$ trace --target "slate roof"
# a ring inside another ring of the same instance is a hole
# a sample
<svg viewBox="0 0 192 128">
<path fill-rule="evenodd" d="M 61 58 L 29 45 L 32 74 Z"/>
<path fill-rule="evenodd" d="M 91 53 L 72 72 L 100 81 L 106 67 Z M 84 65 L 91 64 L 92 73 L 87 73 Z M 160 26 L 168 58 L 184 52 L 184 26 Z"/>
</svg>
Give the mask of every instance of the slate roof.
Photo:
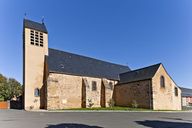
<svg viewBox="0 0 192 128">
<path fill-rule="evenodd" d="M 49 72 L 54 72 L 68 74 L 74 75 L 85 76 L 101 78 L 105 78 L 115 80 L 119 80 L 119 74 L 125 72 L 130 71 L 130 69 L 128 66 L 124 66 L 107 62 L 100 60 L 95 59 L 88 57 L 83 56 L 67 52 L 57 50 L 49 48 L 48 65 Z"/>
<path fill-rule="evenodd" d="M 182 97 L 190 97 L 188 96 L 192 97 L 192 89 L 180 87 L 182 94 L 181 92 Z"/>
<path fill-rule="evenodd" d="M 161 64 L 161 63 L 147 67 L 135 70 L 134 70 L 120 74 L 120 84 L 122 83 L 126 83 L 136 81 L 150 79 L 153 77 Z"/>
<path fill-rule="evenodd" d="M 36 22 L 26 19 L 24 19 L 24 27 L 27 28 L 33 29 L 39 31 L 46 33 L 48 33 L 48 32 L 44 23 L 40 23 Z"/>
</svg>

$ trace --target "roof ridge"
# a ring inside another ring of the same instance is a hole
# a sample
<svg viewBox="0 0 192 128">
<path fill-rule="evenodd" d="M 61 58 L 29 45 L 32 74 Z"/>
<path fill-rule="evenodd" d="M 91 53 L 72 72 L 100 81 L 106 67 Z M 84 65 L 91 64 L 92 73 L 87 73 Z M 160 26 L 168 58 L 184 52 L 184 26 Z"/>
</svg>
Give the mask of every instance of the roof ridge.
<svg viewBox="0 0 192 128">
<path fill-rule="evenodd" d="M 28 19 L 24 19 L 24 21 L 28 21 L 39 24 L 44 25 L 42 23 Z"/>
<path fill-rule="evenodd" d="M 49 49 L 61 52 L 67 53 L 81 57 L 88 58 L 93 60 L 97 60 L 98 61 L 107 63 L 119 66 L 128 67 L 126 68 L 130 69 L 129 66 L 124 65 L 120 64 L 118 64 L 106 61 L 98 59 L 91 57 L 83 55 L 81 55 L 73 53 L 66 51 L 55 49 L 53 48 L 49 48 Z"/>
</svg>

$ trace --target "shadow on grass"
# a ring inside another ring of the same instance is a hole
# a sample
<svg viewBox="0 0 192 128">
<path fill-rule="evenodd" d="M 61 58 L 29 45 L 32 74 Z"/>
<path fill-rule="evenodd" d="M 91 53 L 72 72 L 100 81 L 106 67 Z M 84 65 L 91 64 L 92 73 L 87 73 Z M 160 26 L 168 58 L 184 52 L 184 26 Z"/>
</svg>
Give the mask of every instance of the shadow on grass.
<svg viewBox="0 0 192 128">
<path fill-rule="evenodd" d="M 182 122 L 173 122 L 165 121 L 151 120 L 146 120 L 144 121 L 135 121 L 137 124 L 145 126 L 151 128 L 192 128 L 192 123 Z"/>
<path fill-rule="evenodd" d="M 44 128 L 102 128 L 104 127 L 95 126 L 91 126 L 83 124 L 79 124 L 69 123 L 63 123 L 63 124 L 49 125 L 46 127 Z"/>
</svg>

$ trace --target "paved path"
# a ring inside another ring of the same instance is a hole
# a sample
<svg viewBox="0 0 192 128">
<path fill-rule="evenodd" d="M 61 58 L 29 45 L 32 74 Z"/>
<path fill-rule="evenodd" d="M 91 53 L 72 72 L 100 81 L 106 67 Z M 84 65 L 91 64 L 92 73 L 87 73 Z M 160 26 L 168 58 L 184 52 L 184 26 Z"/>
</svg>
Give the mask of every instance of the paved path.
<svg viewBox="0 0 192 128">
<path fill-rule="evenodd" d="M 15 110 L 0 110 L 0 128 L 147 128 L 192 128 L 192 113 L 190 112 L 135 112 L 59 112 L 61 113 L 55 112 L 30 112 Z"/>
</svg>

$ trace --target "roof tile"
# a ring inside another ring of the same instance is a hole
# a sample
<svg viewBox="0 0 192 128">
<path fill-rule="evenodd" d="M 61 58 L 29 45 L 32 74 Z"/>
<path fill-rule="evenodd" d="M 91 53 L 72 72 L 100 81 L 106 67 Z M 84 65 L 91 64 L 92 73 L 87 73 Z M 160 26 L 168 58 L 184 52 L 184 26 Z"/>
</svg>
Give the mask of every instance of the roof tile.
<svg viewBox="0 0 192 128">
<path fill-rule="evenodd" d="M 119 74 L 125 72 L 130 71 L 130 69 L 128 66 L 124 66 L 107 62 L 95 59 L 88 57 L 83 56 L 75 54 L 57 50 L 49 48 L 48 65 L 49 71 L 51 72 L 55 72 L 68 74 L 84 76 L 94 77 L 111 79 L 115 80 L 119 80 Z"/>
</svg>

